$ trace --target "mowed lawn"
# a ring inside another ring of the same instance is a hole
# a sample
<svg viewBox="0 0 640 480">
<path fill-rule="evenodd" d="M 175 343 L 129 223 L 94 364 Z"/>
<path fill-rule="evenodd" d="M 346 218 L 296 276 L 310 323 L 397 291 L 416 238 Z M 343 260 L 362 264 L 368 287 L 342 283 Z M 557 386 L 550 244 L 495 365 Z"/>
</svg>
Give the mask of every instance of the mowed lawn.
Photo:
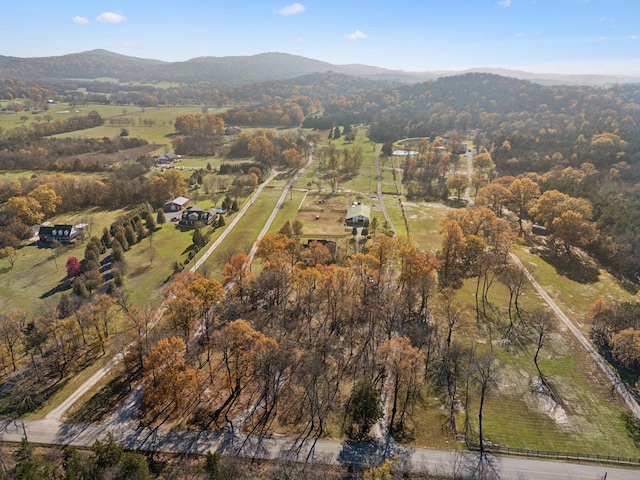
<svg viewBox="0 0 640 480">
<path fill-rule="evenodd" d="M 68 257 L 74 256 L 81 260 L 84 256 L 87 235 L 84 241 L 62 248 L 58 251 L 48 248 L 39 248 L 34 241 L 24 244 L 19 250 L 14 266 L 10 266 L 8 259 L 0 259 L 0 307 L 4 310 L 21 309 L 30 314 L 47 305 L 56 305 L 62 294 L 71 292 L 69 286 L 65 287 L 66 270 L 65 264 Z M 175 260 L 183 261 L 192 242 L 192 232 L 183 232 L 175 228 L 174 223 L 167 223 L 158 227 L 151 240 L 145 239 L 134 245 L 124 254 L 127 265 L 124 287 L 133 302 L 140 304 L 157 302 L 161 294 L 161 288 L 172 273 L 172 265 Z M 51 219 L 51 223 L 66 223 L 75 224 L 88 221 L 91 225 L 91 234 L 100 237 L 104 227 L 108 227 L 117 217 L 126 212 L 122 209 L 111 211 L 93 209 L 59 216 Z M 101 257 L 101 261 L 109 254 L 108 250 Z M 151 257 L 150 252 L 151 246 L 155 253 Z"/>
<path fill-rule="evenodd" d="M 84 258 L 84 250 L 86 246 L 86 241 L 62 248 L 58 251 L 48 248 L 40 248 L 35 244 L 35 236 L 32 241 L 24 243 L 18 250 L 18 255 L 13 268 L 7 259 L 0 259 L 0 306 L 2 310 L 22 309 L 32 313 L 43 306 L 57 302 L 62 291 L 55 290 L 64 280 L 66 276 L 65 264 L 68 257 L 74 256 L 80 259 Z M 61 223 L 76 224 L 84 222 L 91 223 L 92 234 L 100 236 L 104 227 L 109 225 L 125 211 L 121 210 L 108 211 L 96 209 L 63 214 L 49 220 L 53 223 Z"/>
</svg>

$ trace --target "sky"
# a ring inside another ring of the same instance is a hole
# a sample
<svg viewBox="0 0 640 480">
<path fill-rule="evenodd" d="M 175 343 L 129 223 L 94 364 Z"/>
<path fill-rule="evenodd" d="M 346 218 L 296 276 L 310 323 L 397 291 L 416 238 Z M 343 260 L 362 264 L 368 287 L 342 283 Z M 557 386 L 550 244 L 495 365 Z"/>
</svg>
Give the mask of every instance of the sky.
<svg viewBox="0 0 640 480">
<path fill-rule="evenodd" d="M 197 57 L 245 56 L 268 52 L 283 52 L 336 64 L 364 64 L 397 70 L 414 71 L 461 70 L 484 67 L 506 68 L 541 73 L 639 75 L 640 71 L 640 0 L 302 0 L 298 2 L 283 0 L 121 0 L 28 0 L 4 2 L 0 19 L 0 55 L 23 57 L 55 56 L 97 49 L 103 49 L 130 56 L 168 61 L 182 61 Z"/>
</svg>

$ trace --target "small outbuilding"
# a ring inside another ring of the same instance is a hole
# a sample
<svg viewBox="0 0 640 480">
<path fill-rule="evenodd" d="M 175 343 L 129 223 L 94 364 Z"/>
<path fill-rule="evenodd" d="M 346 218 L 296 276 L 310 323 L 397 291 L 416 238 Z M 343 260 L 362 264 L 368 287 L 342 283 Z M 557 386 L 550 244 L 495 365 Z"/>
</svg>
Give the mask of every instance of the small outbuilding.
<svg viewBox="0 0 640 480">
<path fill-rule="evenodd" d="M 352 227 L 363 227 L 368 226 L 370 218 L 371 212 L 371 207 L 360 203 L 354 203 L 349 206 L 345 219 L 346 225 Z"/>
<path fill-rule="evenodd" d="M 176 212 L 181 210 L 189 205 L 189 199 L 185 197 L 179 196 L 173 199 L 168 201 L 164 203 L 163 208 L 164 212 Z"/>
</svg>

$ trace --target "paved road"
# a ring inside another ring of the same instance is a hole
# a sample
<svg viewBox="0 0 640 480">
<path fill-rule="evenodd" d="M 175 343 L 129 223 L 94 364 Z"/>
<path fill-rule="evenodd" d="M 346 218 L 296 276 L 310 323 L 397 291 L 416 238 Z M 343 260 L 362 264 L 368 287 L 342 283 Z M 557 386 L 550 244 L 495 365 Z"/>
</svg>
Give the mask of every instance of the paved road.
<svg viewBox="0 0 640 480">
<path fill-rule="evenodd" d="M 452 474 L 454 466 L 462 462 L 474 465 L 475 455 L 445 451 L 409 448 L 383 441 L 367 444 L 359 444 L 326 440 L 303 440 L 278 437 L 248 437 L 229 430 L 214 432 L 201 432 L 189 430 L 137 427 L 130 423 L 123 423 L 115 425 L 62 423 L 55 421 L 14 421 L 0 420 L 0 441 L 18 442 L 26 435 L 29 441 L 34 443 L 90 447 L 97 438 L 102 438 L 110 431 L 116 440 L 133 450 L 156 452 L 203 454 L 209 451 L 218 451 L 225 454 L 264 459 L 283 459 L 324 464 L 366 466 L 378 465 L 384 458 L 396 456 L 406 469 L 414 472 Z M 636 470 L 589 465 L 583 465 L 505 457 L 493 459 L 500 478 L 507 480 L 573 480 L 602 479 L 606 471 L 608 480 L 637 480 L 640 476 L 640 471 Z"/>
</svg>

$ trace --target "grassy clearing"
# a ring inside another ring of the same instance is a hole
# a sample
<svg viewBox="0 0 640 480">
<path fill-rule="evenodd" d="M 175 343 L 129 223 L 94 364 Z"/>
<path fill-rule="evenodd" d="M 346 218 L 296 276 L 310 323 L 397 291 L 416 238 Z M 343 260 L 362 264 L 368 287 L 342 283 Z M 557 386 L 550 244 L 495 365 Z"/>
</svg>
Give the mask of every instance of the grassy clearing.
<svg viewBox="0 0 640 480">
<path fill-rule="evenodd" d="M 306 192 L 301 190 L 292 190 L 286 198 L 278 212 L 268 232 L 278 232 L 287 221 L 292 222 L 296 217 L 298 210 L 306 196 Z M 306 235 L 304 228 L 303 229 L 303 235 Z"/>
<path fill-rule="evenodd" d="M 64 291 L 59 289 L 66 276 L 65 262 L 69 256 L 75 256 L 81 260 L 84 256 L 85 242 L 63 247 L 59 250 L 44 248 L 39 248 L 33 240 L 18 249 L 18 258 L 12 268 L 7 259 L 0 260 L 0 307 L 4 310 L 20 309 L 32 313 L 46 304 L 56 304 L 60 296 Z M 91 209 L 84 211 L 74 212 L 58 216 L 51 219 L 51 223 L 68 223 L 75 224 L 83 222 L 91 224 L 91 234 L 101 235 L 103 227 L 110 225 L 124 210 L 107 211 L 98 209 Z"/>
<path fill-rule="evenodd" d="M 266 187 L 236 226 L 228 235 L 218 248 L 215 254 L 211 255 L 203 265 L 202 270 L 207 276 L 221 280 L 224 264 L 227 263 L 232 255 L 239 252 L 248 253 L 256 240 L 264 224 L 274 207 L 281 193 L 280 189 Z M 226 218 L 226 223 L 232 222 L 232 218 Z"/>
<path fill-rule="evenodd" d="M 441 243 L 441 238 L 439 232 L 441 224 L 449 208 L 441 203 L 427 202 L 413 202 L 403 201 L 403 205 L 409 226 L 409 230 L 411 238 L 418 246 L 424 250 L 434 252 L 440 249 Z"/>
<path fill-rule="evenodd" d="M 504 446 L 565 452 L 596 453 L 608 455 L 637 456 L 637 447 L 631 434 L 627 431 L 624 414 L 625 410 L 618 398 L 612 395 L 606 380 L 598 368 L 568 333 L 560 331 L 543 351 L 541 367 L 559 397 L 563 411 L 550 411 L 554 404 L 544 402 L 542 397 L 532 394 L 532 380 L 538 376 L 533 363 L 533 345 L 515 354 L 496 349 L 504 366 L 498 388 L 488 400 L 485 407 L 485 436 L 494 443 Z M 471 408 L 474 428 L 477 428 L 477 400 Z"/>
<path fill-rule="evenodd" d="M 591 306 L 598 298 L 629 301 L 634 299 L 635 297 L 623 289 L 615 279 L 607 272 L 601 269 L 597 273 L 597 281 L 583 283 L 573 280 L 558 272 L 557 268 L 539 256 L 532 254 L 526 247 L 519 247 L 515 252 L 547 292 L 560 306 L 566 314 L 579 324 L 584 324 L 586 320 L 586 314 Z"/>
<path fill-rule="evenodd" d="M 547 398 L 534 393 L 533 386 L 538 376 L 533 360 L 535 349 L 532 338 L 524 345 L 493 348 L 503 365 L 498 385 L 485 404 L 485 436 L 494 443 L 509 447 L 582 453 L 595 452 L 606 455 L 637 456 L 636 431 L 629 426 L 626 407 L 612 390 L 610 383 L 588 354 L 562 324 L 557 322 L 555 332 L 541 351 L 539 363 L 542 370 L 557 396 L 561 409 Z M 496 280 L 489 293 L 489 299 L 497 310 L 502 326 L 494 324 L 490 336 L 496 346 L 508 322 L 508 289 Z M 469 324 L 455 334 L 459 340 L 482 349 L 487 348 L 487 328 L 476 331 Z M 528 311 L 541 307 L 543 302 L 531 286 L 525 292 L 520 302 L 523 309 Z M 475 279 L 468 279 L 459 292 L 459 298 L 466 302 L 473 318 Z M 477 397 L 472 403 L 470 411 L 472 431 L 477 437 Z M 615 291 L 616 287 L 602 285 L 602 291 Z M 464 419 L 461 415 L 457 423 L 462 427 Z"/>
</svg>

